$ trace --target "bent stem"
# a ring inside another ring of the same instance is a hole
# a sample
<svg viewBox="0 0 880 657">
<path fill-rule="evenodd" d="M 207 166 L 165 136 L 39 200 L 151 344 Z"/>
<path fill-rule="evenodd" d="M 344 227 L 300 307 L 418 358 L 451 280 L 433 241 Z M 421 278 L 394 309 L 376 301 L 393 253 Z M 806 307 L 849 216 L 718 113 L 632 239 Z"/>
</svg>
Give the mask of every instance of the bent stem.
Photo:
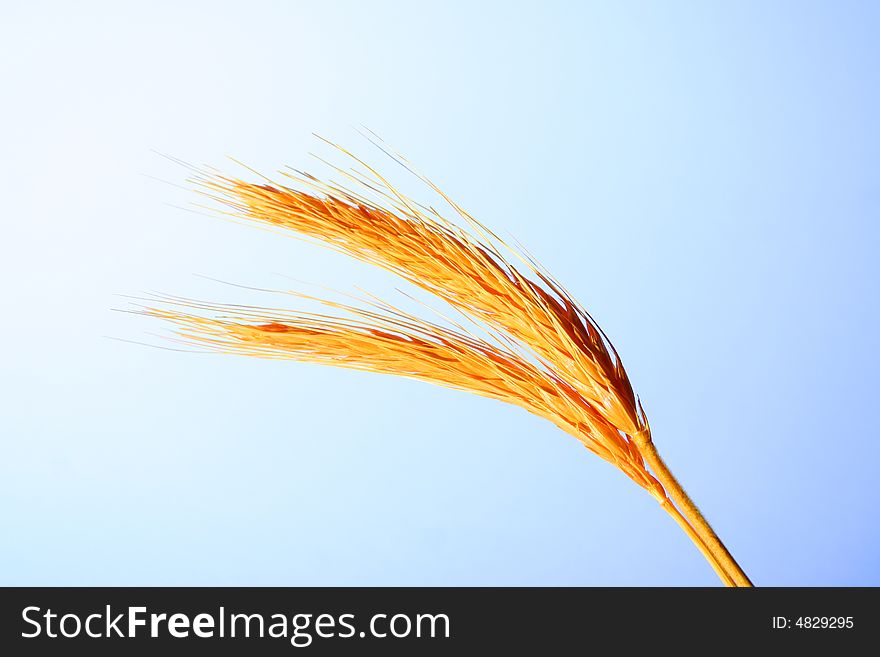
<svg viewBox="0 0 880 657">
<path fill-rule="evenodd" d="M 733 580 L 727 573 L 700 537 L 686 519 L 679 511 L 668 497 L 660 504 L 685 532 L 714 570 L 725 586 L 732 587 L 736 586 Z"/>
<path fill-rule="evenodd" d="M 666 490 L 669 497 L 660 504 L 684 530 L 713 568 L 726 586 L 743 587 L 754 586 L 751 581 L 727 549 L 698 508 L 664 462 L 649 435 L 643 434 L 636 437 L 638 447 L 649 467 Z"/>
</svg>

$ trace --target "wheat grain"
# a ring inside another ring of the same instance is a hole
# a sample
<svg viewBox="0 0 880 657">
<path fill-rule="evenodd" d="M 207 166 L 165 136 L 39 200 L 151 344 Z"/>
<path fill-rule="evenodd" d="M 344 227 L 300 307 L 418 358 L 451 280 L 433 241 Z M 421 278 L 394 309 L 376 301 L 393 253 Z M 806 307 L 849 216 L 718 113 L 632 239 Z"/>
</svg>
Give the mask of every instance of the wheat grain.
<svg viewBox="0 0 880 657">
<path fill-rule="evenodd" d="M 557 425 L 651 493 L 688 533 L 726 584 L 745 584 L 749 582 L 655 452 L 647 420 L 616 350 L 589 314 L 537 263 L 513 249 L 422 177 L 457 212 L 461 225 L 405 196 L 375 170 L 340 147 L 361 169 L 337 169 L 347 184 L 326 183 L 302 172 L 286 171 L 284 184 L 267 180 L 253 183 L 211 171 L 199 171 L 192 180 L 203 194 L 216 202 L 226 216 L 293 233 L 394 273 L 443 300 L 484 328 L 486 337 L 430 322 L 386 304 L 361 307 L 320 300 L 342 316 L 196 302 L 169 298 L 144 312 L 176 323 L 183 340 L 216 350 L 253 356 L 299 360 L 410 377 L 500 400 L 520 407 Z"/>
</svg>

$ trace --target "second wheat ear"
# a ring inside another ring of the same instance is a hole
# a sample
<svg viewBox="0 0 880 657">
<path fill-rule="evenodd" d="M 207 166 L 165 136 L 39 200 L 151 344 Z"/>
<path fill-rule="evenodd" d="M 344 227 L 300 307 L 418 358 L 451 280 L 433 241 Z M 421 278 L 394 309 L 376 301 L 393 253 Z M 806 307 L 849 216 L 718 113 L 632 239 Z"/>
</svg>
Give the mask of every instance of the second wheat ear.
<svg viewBox="0 0 880 657">
<path fill-rule="evenodd" d="M 613 345 L 591 316 L 536 262 L 511 248 L 426 179 L 420 178 L 458 214 L 457 224 L 402 194 L 374 169 L 337 146 L 356 166 L 348 169 L 334 168 L 345 183 L 323 182 L 302 172 L 284 171 L 284 182 L 248 182 L 213 171 L 197 171 L 192 181 L 200 192 L 217 202 L 225 215 L 293 233 L 389 271 L 446 302 L 481 327 L 480 331 L 430 322 L 379 301 L 355 306 L 319 299 L 333 314 L 197 302 L 170 298 L 143 312 L 175 323 L 182 340 L 218 351 L 266 358 L 299 360 L 410 377 L 512 403 L 554 423 L 648 491 L 687 534 L 726 586 L 751 586 L 748 578 L 658 454 L 645 414 Z"/>
</svg>

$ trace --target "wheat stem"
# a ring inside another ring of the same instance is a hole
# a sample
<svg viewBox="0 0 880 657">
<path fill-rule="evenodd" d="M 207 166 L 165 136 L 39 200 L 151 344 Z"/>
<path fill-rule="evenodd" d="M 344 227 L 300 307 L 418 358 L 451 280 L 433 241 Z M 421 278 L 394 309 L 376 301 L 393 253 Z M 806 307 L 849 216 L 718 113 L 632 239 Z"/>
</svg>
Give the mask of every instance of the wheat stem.
<svg viewBox="0 0 880 657">
<path fill-rule="evenodd" d="M 724 585 L 729 587 L 736 586 L 733 580 L 727 573 L 700 537 L 686 519 L 676 507 L 669 498 L 665 498 L 661 505 L 685 532 L 714 570 Z"/>
<path fill-rule="evenodd" d="M 653 473 L 658 479 L 677 508 L 677 514 L 671 513 L 669 505 L 664 502 L 663 506 L 679 523 L 716 571 L 727 586 L 751 587 L 752 583 L 748 577 L 730 553 L 696 505 L 669 469 L 660 455 L 649 434 L 645 433 L 634 437 L 640 452 Z M 691 532 L 680 522 L 677 515 L 684 516 Z"/>
</svg>

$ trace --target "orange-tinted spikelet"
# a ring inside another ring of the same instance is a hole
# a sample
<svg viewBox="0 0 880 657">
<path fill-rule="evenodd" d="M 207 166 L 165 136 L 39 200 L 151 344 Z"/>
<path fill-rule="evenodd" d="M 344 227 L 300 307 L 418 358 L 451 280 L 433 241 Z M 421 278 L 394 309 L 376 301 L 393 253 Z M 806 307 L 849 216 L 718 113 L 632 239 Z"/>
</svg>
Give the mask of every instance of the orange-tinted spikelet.
<svg viewBox="0 0 880 657">
<path fill-rule="evenodd" d="M 520 255 L 423 178 L 458 213 L 462 226 L 407 198 L 361 160 L 362 172 L 336 170 L 348 178 L 346 187 L 321 182 L 306 174 L 285 173 L 286 183 L 253 183 L 213 173 L 200 173 L 194 180 L 204 194 L 219 202 L 225 214 L 297 234 L 394 273 L 443 300 L 484 328 L 487 337 L 478 337 L 463 329 L 441 326 L 381 303 L 367 308 L 322 301 L 340 314 L 319 314 L 171 300 L 146 312 L 175 322 L 185 340 L 217 350 L 261 357 L 299 360 L 410 377 L 504 401 L 549 420 L 615 466 L 662 501 L 667 497 L 661 485 L 649 472 L 633 436 L 650 434 L 649 428 L 616 351 L 588 313 L 537 264 Z M 523 264 L 515 266 L 501 251 L 517 256 Z"/>
</svg>

